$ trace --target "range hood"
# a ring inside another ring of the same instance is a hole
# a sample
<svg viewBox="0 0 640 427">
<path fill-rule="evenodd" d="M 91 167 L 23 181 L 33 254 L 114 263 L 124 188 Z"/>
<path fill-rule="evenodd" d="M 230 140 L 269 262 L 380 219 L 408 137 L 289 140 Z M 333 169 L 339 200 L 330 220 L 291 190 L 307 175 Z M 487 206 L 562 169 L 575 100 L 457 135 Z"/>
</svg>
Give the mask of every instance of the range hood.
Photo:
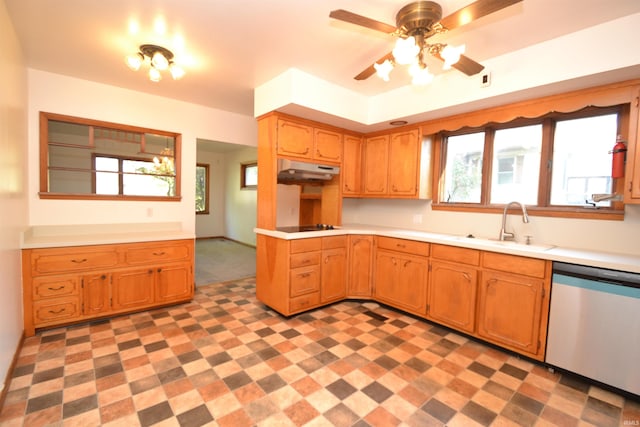
<svg viewBox="0 0 640 427">
<path fill-rule="evenodd" d="M 338 166 L 327 165 L 297 161 L 286 159 L 278 159 L 277 162 L 278 177 L 278 182 L 287 181 L 324 181 L 331 180 L 335 175 L 339 174 L 340 170 Z"/>
</svg>

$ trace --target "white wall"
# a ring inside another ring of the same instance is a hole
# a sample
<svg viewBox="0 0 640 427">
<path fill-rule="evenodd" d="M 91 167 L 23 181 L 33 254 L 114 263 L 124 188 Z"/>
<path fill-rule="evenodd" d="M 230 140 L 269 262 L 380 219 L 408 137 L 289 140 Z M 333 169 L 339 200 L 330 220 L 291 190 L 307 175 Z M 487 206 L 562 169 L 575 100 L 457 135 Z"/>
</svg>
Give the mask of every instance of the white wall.
<svg viewBox="0 0 640 427">
<path fill-rule="evenodd" d="M 206 237 L 223 236 L 255 247 L 256 239 L 253 229 L 256 225 L 257 209 L 257 199 L 256 190 L 240 189 L 240 180 L 241 164 L 257 161 L 257 151 L 256 147 L 245 146 L 229 152 L 219 153 L 200 148 L 197 153 L 197 163 L 205 163 L 210 165 L 210 188 L 209 195 L 210 199 L 209 214 L 196 215 L 196 237 Z"/>
<path fill-rule="evenodd" d="M 27 156 L 26 148 L 27 130 L 27 81 L 26 70 L 19 43 L 16 37 L 13 25 L 9 19 L 4 1 L 0 2 L 0 50 L 2 57 L 0 64 L 0 215 L 0 291 L 2 295 L 0 299 L 0 383 L 0 390 L 4 387 L 7 373 L 23 332 L 20 254 L 20 234 L 27 225 L 27 185 L 26 178 Z"/>
<path fill-rule="evenodd" d="M 257 149 L 249 146 L 240 150 L 228 153 L 226 161 L 227 167 L 225 215 L 225 237 L 254 246 L 256 245 L 256 237 L 253 230 L 256 226 L 257 216 L 257 189 L 240 189 L 240 171 L 242 163 L 257 162 Z"/>
<path fill-rule="evenodd" d="M 53 225 L 152 222 L 182 222 L 184 231 L 195 233 L 195 180 L 196 140 L 200 138 L 230 143 L 255 146 L 257 142 L 257 125 L 254 118 L 134 91 L 32 69 L 28 69 L 29 102 L 28 121 L 29 225 Z M 167 202 L 42 200 L 38 197 L 39 147 L 38 112 L 44 111 L 182 133 L 182 175 L 181 190 L 182 200 L 178 202 Z"/>
<path fill-rule="evenodd" d="M 209 237 L 216 237 L 225 236 L 225 224 L 224 220 L 225 212 L 225 191 L 226 165 L 225 154 L 208 151 L 200 149 L 197 152 L 197 163 L 209 164 L 209 213 L 196 215 L 196 238 Z"/>
<path fill-rule="evenodd" d="M 357 224 L 382 225 L 449 234 L 466 235 L 470 233 L 478 237 L 494 238 L 498 236 L 501 224 L 501 214 L 474 213 L 443 211 L 432 211 L 430 201 L 416 200 L 349 199 L 344 199 L 343 204 L 343 224 Z M 626 205 L 624 221 L 615 221 L 542 217 L 530 216 L 530 223 L 523 224 L 519 215 L 509 215 L 507 219 L 507 229 L 515 231 L 517 240 L 526 235 L 532 235 L 532 243 L 551 244 L 563 247 L 640 255 L 640 206 Z"/>
</svg>

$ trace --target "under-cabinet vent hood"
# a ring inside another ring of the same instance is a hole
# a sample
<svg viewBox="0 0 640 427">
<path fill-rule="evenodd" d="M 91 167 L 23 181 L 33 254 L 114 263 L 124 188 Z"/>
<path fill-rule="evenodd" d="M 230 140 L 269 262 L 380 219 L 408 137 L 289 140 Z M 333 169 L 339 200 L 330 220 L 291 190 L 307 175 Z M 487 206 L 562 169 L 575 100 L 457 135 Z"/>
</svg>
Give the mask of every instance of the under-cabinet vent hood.
<svg viewBox="0 0 640 427">
<path fill-rule="evenodd" d="M 338 166 L 327 165 L 297 161 L 286 159 L 278 159 L 277 162 L 278 178 L 278 182 L 287 181 L 324 181 L 331 180 L 335 175 L 339 174 L 340 170 Z"/>
</svg>

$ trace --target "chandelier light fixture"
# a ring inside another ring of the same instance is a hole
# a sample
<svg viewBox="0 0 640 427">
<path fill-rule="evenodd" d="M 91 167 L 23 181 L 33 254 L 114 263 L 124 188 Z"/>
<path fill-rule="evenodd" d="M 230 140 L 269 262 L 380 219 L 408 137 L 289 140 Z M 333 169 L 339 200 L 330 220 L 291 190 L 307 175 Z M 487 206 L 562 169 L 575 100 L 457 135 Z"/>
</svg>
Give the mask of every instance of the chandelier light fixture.
<svg viewBox="0 0 640 427">
<path fill-rule="evenodd" d="M 139 51 L 126 57 L 125 61 L 129 68 L 135 71 L 139 70 L 144 62 L 149 62 L 149 68 L 148 76 L 151 81 L 156 82 L 160 81 L 162 77 L 161 71 L 168 70 L 174 80 L 178 80 L 184 76 L 185 71 L 173 61 L 174 55 L 171 51 L 161 46 L 150 44 L 144 44 L 139 47 Z"/>
<path fill-rule="evenodd" d="M 459 61 L 461 56 L 465 51 L 465 44 L 457 47 L 440 43 L 431 44 L 425 43 L 423 34 L 415 34 L 417 35 L 398 39 L 392 53 L 392 59 L 386 59 L 381 64 L 375 63 L 374 66 L 377 75 L 385 81 L 389 81 L 389 75 L 396 65 L 409 65 L 409 73 L 412 78 L 412 83 L 416 85 L 425 85 L 432 81 L 434 76 L 429 71 L 424 59 L 427 54 L 433 55 L 444 60 L 443 70 L 448 70 Z"/>
</svg>

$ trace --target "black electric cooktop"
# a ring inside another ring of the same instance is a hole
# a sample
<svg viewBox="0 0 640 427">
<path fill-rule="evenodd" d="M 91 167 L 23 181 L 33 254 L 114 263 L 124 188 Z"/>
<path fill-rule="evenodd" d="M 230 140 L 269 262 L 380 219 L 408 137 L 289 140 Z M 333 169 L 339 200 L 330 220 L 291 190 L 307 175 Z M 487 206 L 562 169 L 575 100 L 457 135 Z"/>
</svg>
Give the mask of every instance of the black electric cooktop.
<svg viewBox="0 0 640 427">
<path fill-rule="evenodd" d="M 314 231 L 331 230 L 335 229 L 336 227 L 332 225 L 328 224 L 315 224 L 313 225 L 287 226 L 285 227 L 277 227 L 275 230 L 289 233 L 302 232 Z"/>
</svg>

